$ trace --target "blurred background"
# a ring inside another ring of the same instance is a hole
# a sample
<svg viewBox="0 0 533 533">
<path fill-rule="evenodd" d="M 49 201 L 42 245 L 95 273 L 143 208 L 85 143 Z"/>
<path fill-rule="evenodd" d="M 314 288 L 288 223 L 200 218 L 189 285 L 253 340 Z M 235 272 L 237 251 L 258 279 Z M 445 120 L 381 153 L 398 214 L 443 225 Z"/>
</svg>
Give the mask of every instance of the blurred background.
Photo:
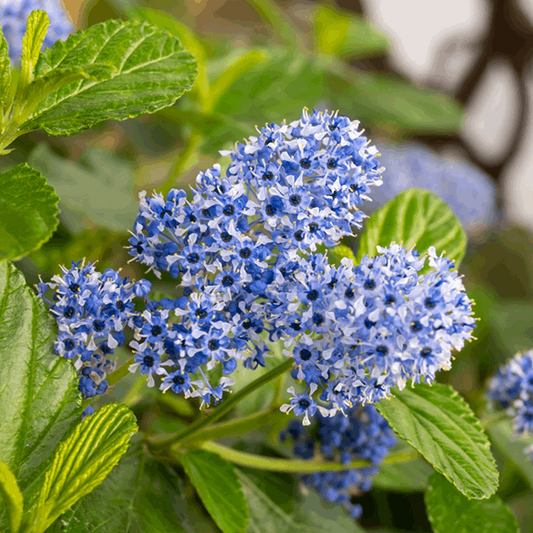
<svg viewBox="0 0 533 533">
<path fill-rule="evenodd" d="M 431 190 L 447 202 L 465 226 L 469 239 L 468 253 L 461 268 L 478 317 L 477 339 L 458 355 L 451 372 L 438 376 L 461 392 L 479 414 L 485 409 L 484 383 L 497 367 L 518 351 L 533 348 L 533 0 L 345 0 L 314 2 L 267 0 L 63 0 L 74 22 L 80 29 L 107 19 L 135 17 L 152 22 L 180 37 L 186 48 L 196 55 L 201 69 L 194 88 L 170 108 L 126 122 L 108 122 L 78 136 L 50 138 L 40 132 L 21 137 L 13 156 L 2 158 L 5 167 L 25 160 L 45 175 L 61 197 L 61 226 L 49 243 L 19 264 L 31 283 L 40 275 L 46 280 L 73 259 L 99 260 L 99 267 L 122 267 L 126 274 L 139 279 L 142 273 L 123 250 L 137 211 L 137 192 L 168 189 L 172 186 L 189 187 L 198 172 L 221 160 L 217 150 L 230 148 L 239 140 L 254 134 L 254 125 L 298 119 L 303 108 L 339 110 L 339 114 L 360 120 L 366 134 L 379 149 L 385 170 L 383 186 L 363 209 L 370 213 L 405 188 L 416 186 Z M 390 469 L 376 478 L 375 489 L 363 498 L 365 527 L 387 526 L 398 531 L 431 531 L 423 509 L 424 472 Z M 509 441 L 511 426 L 505 421 L 489 429 L 498 459 L 505 463 L 500 494 L 512 507 L 525 533 L 533 530 L 533 467 L 520 450 L 526 445 Z M 397 479 L 403 474 L 406 487 L 419 480 L 420 494 L 406 494 Z M 151 278 L 158 290 L 170 291 L 174 288 Z"/>
</svg>

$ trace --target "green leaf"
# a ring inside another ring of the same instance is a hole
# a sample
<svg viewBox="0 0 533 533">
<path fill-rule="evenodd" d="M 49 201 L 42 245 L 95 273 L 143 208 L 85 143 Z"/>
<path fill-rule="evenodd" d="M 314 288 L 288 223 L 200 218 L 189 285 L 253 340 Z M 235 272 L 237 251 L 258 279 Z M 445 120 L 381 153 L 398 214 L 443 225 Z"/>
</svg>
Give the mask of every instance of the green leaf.
<svg viewBox="0 0 533 533">
<path fill-rule="evenodd" d="M 107 81 L 86 80 L 72 83 L 53 92 L 40 103 L 27 121 L 20 128 L 25 132 L 41 128 L 51 135 L 68 135 L 79 132 L 107 119 L 122 120 L 136 117 L 144 113 L 152 113 L 174 103 L 185 91 L 190 89 L 196 76 L 196 61 L 182 46 L 178 39 L 154 26 L 136 21 L 120 21 L 110 20 L 73 34 L 65 42 L 59 41 L 41 54 L 36 69 L 36 76 L 43 76 L 58 68 L 64 69 L 78 67 L 87 69 L 96 64 L 105 65 L 116 69 Z"/>
<path fill-rule="evenodd" d="M 21 73 L 20 84 L 24 90 L 34 77 L 34 70 L 39 57 L 41 48 L 47 32 L 50 22 L 48 15 L 45 11 L 35 10 L 29 16 L 27 22 L 26 31 L 22 42 Z"/>
<path fill-rule="evenodd" d="M 387 36 L 363 18 L 334 9 L 326 5 L 320 5 L 317 10 L 315 22 L 316 44 L 319 52 L 332 55 L 348 54 L 357 58 L 370 57 L 384 54 L 389 49 L 389 41 Z"/>
<path fill-rule="evenodd" d="M 147 8 L 137 8 L 129 12 L 129 17 L 140 19 L 155 25 L 159 28 L 169 32 L 180 40 L 187 50 L 191 52 L 196 58 L 198 65 L 198 75 L 191 92 L 198 93 L 200 100 L 205 100 L 209 94 L 209 83 L 206 66 L 207 58 L 207 53 L 204 45 L 188 27 L 178 21 L 170 15 L 164 12 Z"/>
<path fill-rule="evenodd" d="M 138 212 L 138 201 L 133 191 L 134 175 L 131 163 L 117 157 L 112 151 L 94 149 L 85 151 L 79 162 L 70 161 L 55 154 L 45 142 L 34 149 L 29 158 L 30 164 L 49 177 L 49 183 L 54 186 L 60 198 L 61 218 L 73 233 L 77 233 L 84 230 L 86 226 L 84 219 L 86 218 L 96 225 L 115 231 L 127 231 L 133 227 L 133 223 Z"/>
<path fill-rule="evenodd" d="M 460 264 L 466 249 L 467 239 L 462 226 L 449 207 L 433 193 L 419 189 L 407 189 L 388 202 L 379 209 L 367 220 L 365 229 L 360 238 L 357 258 L 358 262 L 366 255 L 373 257 L 377 254 L 377 246 L 388 247 L 392 242 L 401 243 L 405 248 L 415 247 L 420 254 L 425 254 L 430 246 L 434 246 L 439 256 L 441 252 L 446 251 L 446 257 L 455 261 L 456 267 Z"/>
<path fill-rule="evenodd" d="M 81 418 L 81 398 L 78 390 L 78 380 L 72 362 L 57 356 L 52 349 L 57 335 L 55 321 L 44 305 L 25 284 L 24 276 L 12 265 L 4 261 L 0 263 L 0 360 L 2 364 L 0 375 L 0 456 L 16 477 L 29 507 L 25 491 L 39 485 L 45 464 L 61 439 Z"/>
<path fill-rule="evenodd" d="M 11 74 L 11 64 L 9 56 L 8 45 L 3 33 L 0 25 L 0 131 L 2 130 L 7 110 L 8 98 L 10 94 L 12 77 Z"/>
<path fill-rule="evenodd" d="M 233 466 L 217 454 L 201 450 L 191 450 L 181 456 L 182 465 L 191 482 L 197 490 L 199 496 L 215 522 L 224 533 L 236 533 L 246 531 L 248 523 L 248 506 L 242 490 L 239 478 Z"/>
<path fill-rule="evenodd" d="M 434 472 L 433 468 L 426 462 L 419 458 L 415 460 L 407 463 L 397 463 L 380 465 L 379 473 L 372 478 L 372 486 L 378 489 L 394 492 L 425 492 L 430 477 Z"/>
<path fill-rule="evenodd" d="M 214 533 L 218 530 L 208 517 L 200 513 L 193 503 L 187 500 L 182 480 L 174 469 L 160 462 L 148 459 L 143 453 L 141 446 L 134 444 L 102 483 L 89 494 L 80 500 L 68 511 L 61 516 L 50 529 L 49 533 L 179 533 Z"/>
<path fill-rule="evenodd" d="M 429 518 L 434 533 L 469 533 L 473 532 L 480 533 L 519 533 L 517 521 L 507 505 L 495 496 L 487 500 L 469 500 L 461 494 L 442 476 L 435 473 L 429 480 L 429 485 L 425 494 L 425 502 Z"/>
<path fill-rule="evenodd" d="M 414 387 L 394 392 L 395 396 L 389 400 L 383 400 L 376 406 L 395 432 L 417 450 L 437 471 L 441 473 L 469 498 L 486 499 L 496 491 L 498 484 L 498 473 L 490 449 L 490 444 L 477 419 L 465 401 L 450 386 L 437 383 L 431 385 L 419 384 Z"/>
<path fill-rule="evenodd" d="M 291 121 L 300 117 L 303 106 L 311 108 L 320 101 L 326 90 L 323 73 L 314 60 L 287 51 L 274 49 L 268 51 L 269 58 L 261 62 L 243 74 L 231 84 L 217 102 L 214 111 L 220 114 L 231 116 L 233 120 L 255 124 L 279 122 L 285 119 Z M 209 63 L 209 73 L 218 76 L 218 71 L 223 72 L 226 62 L 220 59 L 218 66 L 214 61 Z"/>
<path fill-rule="evenodd" d="M 44 532 L 56 519 L 82 497 L 89 493 L 100 484 L 128 449 L 130 437 L 137 431 L 135 416 L 126 406 L 118 404 L 108 404 L 79 424 L 67 439 L 62 441 L 55 452 L 52 463 L 46 472 L 45 480 L 40 492 L 38 502 L 32 511 L 28 526 L 30 531 L 36 533 Z"/>
<path fill-rule="evenodd" d="M 524 453 L 524 449 L 532 445 L 532 441 L 530 437 L 522 437 L 518 438 L 515 436 L 511 421 L 506 420 L 497 424 L 491 425 L 486 429 L 496 449 L 511 463 L 517 468 L 533 490 L 533 464 L 529 455 Z"/>
<path fill-rule="evenodd" d="M 268 497 L 242 471 L 237 470 L 244 494 L 248 502 L 249 512 L 249 525 L 246 533 L 359 533 L 363 531 L 339 506 L 332 506 L 328 509 L 316 495 L 309 496 L 299 514 L 295 516 L 287 514 Z"/>
<path fill-rule="evenodd" d="M 24 163 L 0 174 L 0 188 L 2 192 L 0 198 L 0 260 L 4 259 L 17 260 L 38 248 L 51 237 L 58 224 L 58 198 L 53 188 L 47 184 L 45 179 L 41 174 Z"/>
<path fill-rule="evenodd" d="M 3 497 L 3 500 L 8 512 L 11 530 L 11 533 L 18 533 L 21 524 L 23 512 L 23 498 L 15 477 L 6 464 L 0 461 L 0 502 Z"/>
<path fill-rule="evenodd" d="M 447 135 L 456 133 L 461 129 L 463 118 L 463 110 L 459 103 L 447 95 L 428 88 L 417 87 L 400 78 L 386 74 L 365 72 L 352 68 L 330 56 L 323 58 L 319 56 L 316 61 L 317 67 L 321 69 L 327 79 L 327 97 L 333 109 L 342 109 L 344 114 L 362 122 L 363 128 L 369 123 L 397 136 L 404 136 L 415 132 Z"/>
</svg>

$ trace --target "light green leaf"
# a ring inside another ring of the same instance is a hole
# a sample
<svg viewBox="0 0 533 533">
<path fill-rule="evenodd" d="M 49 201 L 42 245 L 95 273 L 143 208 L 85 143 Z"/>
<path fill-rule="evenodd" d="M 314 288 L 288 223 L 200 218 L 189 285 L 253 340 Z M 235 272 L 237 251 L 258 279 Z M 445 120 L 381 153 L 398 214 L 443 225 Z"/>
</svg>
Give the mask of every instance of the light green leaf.
<svg viewBox="0 0 533 533">
<path fill-rule="evenodd" d="M 104 150 L 86 150 L 79 162 L 70 161 L 55 154 L 46 143 L 37 146 L 29 157 L 30 164 L 49 177 L 49 183 L 54 186 L 60 198 L 61 218 L 75 234 L 86 228 L 84 217 L 99 226 L 115 231 L 127 231 L 132 228 L 138 209 L 138 201 L 133 191 L 134 175 L 131 163 L 119 158 L 112 152 Z"/>
<path fill-rule="evenodd" d="M 8 104 L 8 97 L 10 96 L 12 76 L 11 75 L 11 64 L 9 56 L 8 45 L 3 33 L 0 25 L 0 130 L 3 129 L 3 126 Z"/>
<path fill-rule="evenodd" d="M 427 486 L 429 478 L 434 472 L 433 468 L 426 462 L 419 458 L 408 463 L 402 463 L 384 464 L 380 465 L 379 473 L 371 479 L 374 488 L 394 492 L 424 492 Z"/>
<path fill-rule="evenodd" d="M 196 76 L 196 60 L 183 48 L 178 39 L 154 26 L 136 21 L 120 21 L 110 20 L 73 34 L 65 42 L 59 41 L 41 54 L 36 69 L 36 76 L 43 76 L 58 68 L 66 69 L 76 67 L 87 69 L 96 63 L 116 68 L 110 79 L 104 81 L 86 80 L 69 84 L 52 93 L 40 103 L 30 117 L 20 128 L 24 132 L 41 128 L 51 135 L 68 135 L 79 132 L 107 119 L 122 120 L 136 117 L 144 113 L 152 113 L 174 103 L 185 91 L 190 89 Z"/>
<path fill-rule="evenodd" d="M 417 450 L 437 471 L 441 473 L 469 498 L 481 499 L 490 497 L 496 491 L 498 484 L 498 473 L 490 449 L 490 444 L 479 422 L 465 401 L 450 386 L 437 383 L 432 385 L 418 384 L 413 388 L 407 387 L 401 391 L 395 390 L 393 398 L 383 400 L 376 406 L 395 432 Z"/>
<path fill-rule="evenodd" d="M 11 533 L 18 533 L 21 524 L 23 512 L 23 498 L 15 477 L 6 464 L 0 461 L 0 503 L 2 498 L 7 509 L 10 523 Z"/>
<path fill-rule="evenodd" d="M 157 461 L 151 460 L 143 453 L 141 446 L 132 445 L 128 451 L 102 483 L 59 518 L 47 533 L 149 533 L 215 533 L 216 527 L 207 516 L 200 515 L 194 504 L 189 504 L 186 498 L 182 480 L 173 468 Z"/>
<path fill-rule="evenodd" d="M 34 79 L 34 70 L 38 60 L 41 48 L 47 32 L 50 22 L 48 15 L 45 11 L 35 10 L 29 16 L 27 22 L 26 32 L 23 38 L 22 45 L 23 48 L 21 60 L 21 75 L 20 82 L 23 89 Z"/>
<path fill-rule="evenodd" d="M 108 404 L 79 424 L 68 438 L 60 443 L 54 455 L 52 463 L 47 470 L 43 486 L 41 488 L 37 505 L 33 509 L 28 523 L 29 531 L 36 533 L 44 532 L 56 519 L 82 497 L 89 493 L 102 482 L 128 449 L 130 437 L 137 431 L 135 416 L 126 406 L 118 404 Z"/>
<path fill-rule="evenodd" d="M 242 490 L 239 478 L 233 466 L 217 454 L 201 450 L 191 450 L 181 456 L 181 461 L 187 475 L 197 491 L 199 496 L 215 522 L 224 533 L 237 533 L 246 531 L 248 523 L 248 506 Z"/>
<path fill-rule="evenodd" d="M 318 253 L 327 253 L 329 262 L 338 266 L 340 266 L 342 259 L 346 258 L 353 260 L 356 265 L 357 263 L 355 256 L 351 248 L 345 245 L 340 244 L 330 248 L 326 248 L 325 246 L 321 245 L 318 246 Z"/>
<path fill-rule="evenodd" d="M 12 265 L 5 261 L 0 263 L 0 360 L 2 364 L 0 375 L 0 456 L 17 478 L 19 486 L 25 497 L 27 509 L 31 506 L 25 491 L 32 493 L 39 486 L 46 462 L 63 436 L 81 419 L 81 398 L 78 390 L 78 381 L 72 362 L 57 356 L 52 349 L 57 335 L 55 321 L 44 305 L 25 284 L 24 276 Z"/>
<path fill-rule="evenodd" d="M 365 229 L 360 238 L 357 256 L 358 262 L 366 255 L 373 257 L 377 254 L 377 246 L 387 247 L 393 242 L 400 244 L 405 248 L 415 247 L 420 254 L 425 254 L 430 246 L 434 246 L 439 256 L 441 252 L 446 251 L 446 257 L 455 261 L 456 267 L 460 264 L 466 249 L 467 239 L 462 226 L 449 207 L 433 193 L 419 189 L 407 189 L 381 207 L 367 220 Z"/>
<path fill-rule="evenodd" d="M 24 163 L 0 174 L 0 260 L 4 259 L 17 260 L 38 248 L 50 238 L 58 223 L 58 198 L 53 188 L 47 184 L 45 179 L 41 174 Z"/>
<path fill-rule="evenodd" d="M 442 476 L 435 473 L 429 480 L 429 485 L 425 494 L 425 502 L 429 518 L 434 533 L 519 533 L 518 524 L 509 507 L 499 498 L 495 496 L 486 501 L 470 500 L 461 494 Z"/>
<path fill-rule="evenodd" d="M 524 449 L 532 445 L 532 441 L 531 437 L 516 437 L 513 430 L 511 421 L 506 420 L 497 424 L 491 425 L 486 429 L 496 449 L 511 463 L 517 468 L 533 490 L 533 463 L 529 455 L 524 453 Z"/>
<path fill-rule="evenodd" d="M 309 496 L 300 512 L 297 516 L 288 515 L 259 489 L 243 471 L 237 470 L 244 494 L 248 502 L 249 512 L 249 525 L 246 533 L 359 533 L 363 531 L 340 507 L 329 509 L 322 503 L 316 495 Z"/>
<path fill-rule="evenodd" d="M 316 44 L 319 52 L 332 55 L 348 54 L 359 58 L 375 56 L 384 54 L 389 49 L 389 41 L 386 35 L 362 17 L 357 16 L 343 12 L 325 5 L 320 5 L 317 9 L 315 22 Z"/>
</svg>

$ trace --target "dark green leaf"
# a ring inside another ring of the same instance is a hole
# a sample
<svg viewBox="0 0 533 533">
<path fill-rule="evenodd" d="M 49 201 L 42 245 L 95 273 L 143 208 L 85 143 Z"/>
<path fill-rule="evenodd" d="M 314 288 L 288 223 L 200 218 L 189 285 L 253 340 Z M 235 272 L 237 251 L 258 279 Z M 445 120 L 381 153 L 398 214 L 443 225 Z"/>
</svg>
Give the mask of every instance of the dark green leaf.
<svg viewBox="0 0 533 533">
<path fill-rule="evenodd" d="M 56 533 L 215 533 L 216 527 L 190 503 L 186 499 L 182 480 L 172 468 L 156 461 L 150 460 L 144 455 L 140 446 L 134 444 L 102 483 L 59 518 L 49 531 Z"/>
<path fill-rule="evenodd" d="M 519 533 L 518 523 L 507 505 L 495 496 L 486 501 L 470 500 L 461 494 L 442 476 L 435 474 L 430 478 L 425 497 L 425 501 L 430 521 L 434 533 Z"/>
<path fill-rule="evenodd" d="M 84 216 L 95 224 L 114 231 L 127 231 L 133 228 L 133 224 L 138 211 L 138 202 L 133 192 L 134 173 L 130 163 L 119 158 L 110 151 L 93 149 L 85 151 L 79 163 L 65 159 L 55 154 L 44 142 L 35 148 L 28 161 L 45 175 L 50 177 L 49 181 L 55 188 L 60 198 L 61 218 L 74 233 L 85 229 Z"/>
<path fill-rule="evenodd" d="M 529 437 L 516 438 L 511 423 L 508 419 L 497 424 L 491 425 L 486 429 L 497 450 L 518 469 L 533 490 L 533 463 L 529 455 L 524 453 L 525 449 L 532 445 L 532 439 Z"/>
<path fill-rule="evenodd" d="M 339 507 L 327 509 L 316 495 L 309 496 L 299 514 L 295 516 L 288 515 L 259 489 L 242 471 L 238 471 L 239 477 L 249 508 L 249 525 L 246 533 L 358 533 L 362 531 L 356 523 Z"/>
<path fill-rule="evenodd" d="M 110 20 L 83 31 L 79 31 L 69 37 L 66 42 L 59 41 L 42 53 L 36 68 L 36 76 L 43 76 L 58 68 L 65 69 L 75 67 L 86 69 L 95 64 L 106 65 L 116 69 L 107 81 L 84 80 L 67 85 L 52 93 L 40 103 L 32 115 L 21 127 L 22 132 L 41 128 L 51 135 L 67 135 L 79 132 L 107 119 L 124 120 L 145 113 L 152 113 L 164 107 L 172 105 L 186 90 L 190 89 L 196 76 L 196 61 L 181 45 L 178 39 L 154 26 L 136 21 L 120 21 Z"/>
<path fill-rule="evenodd" d="M 469 498 L 481 499 L 490 497 L 496 491 L 498 484 L 498 473 L 490 449 L 490 444 L 480 424 L 466 402 L 448 385 L 433 383 L 434 385 L 418 384 L 414 387 L 394 392 L 395 396 L 389 400 L 385 399 L 376 405 L 379 411 L 389 423 L 392 429 L 418 451 L 434 468 L 448 479 L 464 494 Z"/>
<path fill-rule="evenodd" d="M 239 479 L 233 466 L 219 455 L 203 450 L 191 450 L 181 456 L 182 464 L 190 480 L 213 519 L 224 533 L 237 533 L 246 531 L 248 523 L 248 508 Z"/>
<path fill-rule="evenodd" d="M 384 464 L 380 466 L 379 472 L 372 480 L 373 487 L 382 490 L 394 492 L 424 492 L 427 486 L 429 478 L 434 472 L 433 468 L 426 462 L 420 458 L 407 463 L 402 463 Z"/>
<path fill-rule="evenodd" d="M 38 172 L 25 164 L 21 164 L 0 175 L 0 260 L 5 259 L 16 260 L 36 249 L 50 238 L 58 223 L 58 198 L 53 188 L 47 184 L 45 178 Z"/>
<path fill-rule="evenodd" d="M 393 241 L 407 248 L 415 247 L 420 254 L 425 254 L 430 246 L 435 246 L 438 255 L 445 250 L 447 258 L 454 260 L 457 267 L 465 254 L 467 239 L 462 226 L 449 207 L 433 193 L 419 189 L 408 189 L 389 201 L 379 209 L 367 220 L 365 229 L 361 236 L 357 256 L 358 262 L 366 255 L 373 256 L 377 255 L 376 246 L 388 247 Z"/>
<path fill-rule="evenodd" d="M 11 533 L 18 533 L 21 524 L 23 512 L 23 498 L 14 475 L 9 469 L 6 464 L 0 461 L 0 504 L 3 500 L 4 505 L 7 509 L 9 518 Z"/>
<path fill-rule="evenodd" d="M 24 276 L 12 265 L 4 261 L 0 263 L 0 360 L 2 364 L 0 375 L 0 456 L 17 478 L 20 487 L 23 492 L 29 487 L 38 485 L 45 463 L 54 451 L 61 438 L 81 419 L 81 399 L 77 387 L 78 381 L 72 362 L 57 356 L 52 349 L 57 333 L 54 319 L 46 309 L 44 303 L 35 296 L 25 284 Z"/>
<path fill-rule="evenodd" d="M 463 110 L 457 102 L 448 96 L 431 89 L 417 87 L 400 78 L 385 74 L 365 72 L 347 67 L 345 63 L 335 60 L 331 56 L 326 59 L 319 58 L 317 68 L 321 68 L 329 83 L 329 99 L 334 109 L 342 109 L 343 113 L 353 119 L 361 120 L 363 127 L 374 126 L 380 127 L 385 131 L 391 130 L 395 135 L 404 135 L 415 132 L 424 133 L 452 134 L 460 130 L 463 118 Z"/>
<path fill-rule="evenodd" d="M 62 441 L 55 452 L 52 463 L 47 469 L 43 486 L 41 488 L 37 505 L 33 508 L 28 524 L 34 533 L 43 532 L 63 513 L 82 497 L 89 493 L 102 482 L 127 450 L 131 436 L 137 431 L 135 416 L 126 406 L 118 404 L 108 404 L 79 424 L 68 438 Z"/>
<path fill-rule="evenodd" d="M 46 35 L 50 22 L 48 15 L 45 11 L 37 10 L 30 13 L 27 22 L 26 31 L 22 43 L 23 50 L 21 60 L 21 82 L 24 90 L 33 79 L 35 67 L 37 63 L 42 45 Z"/>
</svg>

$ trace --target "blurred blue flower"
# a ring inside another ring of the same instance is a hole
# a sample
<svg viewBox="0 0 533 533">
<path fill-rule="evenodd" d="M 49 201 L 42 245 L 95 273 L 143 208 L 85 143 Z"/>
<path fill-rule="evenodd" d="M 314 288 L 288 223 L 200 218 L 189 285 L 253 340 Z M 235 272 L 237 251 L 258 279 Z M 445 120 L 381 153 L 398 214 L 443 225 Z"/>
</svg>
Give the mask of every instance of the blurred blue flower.
<svg viewBox="0 0 533 533">
<path fill-rule="evenodd" d="M 20 63 L 20 59 L 22 54 L 22 40 L 26 30 L 26 25 L 28 17 L 32 11 L 37 10 L 45 11 L 48 15 L 50 19 L 50 24 L 43 44 L 43 48 L 50 47 L 58 40 L 65 40 L 74 29 L 74 26 L 60 0 L 0 0 L 0 24 L 9 47 L 9 53 L 11 60 L 15 63 Z"/>
<path fill-rule="evenodd" d="M 420 144 L 407 143 L 400 145 L 380 145 L 380 162 L 386 169 L 382 176 L 383 184 L 380 188 L 373 191 L 372 198 L 376 208 L 405 190 L 413 187 L 429 190 L 445 201 L 468 231 L 474 232 L 481 227 L 494 222 L 496 211 L 495 186 L 490 177 L 477 167 L 465 162 L 447 160 Z"/>
<path fill-rule="evenodd" d="M 367 405 L 363 407 L 355 407 L 346 411 L 346 416 L 341 413 L 329 418 L 317 413 L 316 418 L 317 424 L 307 430 L 298 420 L 291 420 L 286 429 L 280 432 L 280 440 L 284 442 L 288 438 L 294 441 L 293 452 L 297 457 L 307 460 L 313 459 L 317 454 L 327 461 L 340 462 L 345 465 L 355 460 L 368 460 L 374 465 L 366 468 L 341 471 L 319 472 L 302 476 L 302 481 L 316 491 L 326 501 L 344 506 L 353 518 L 359 518 L 362 512 L 362 506 L 352 503 L 351 497 L 370 490 L 372 486 L 372 477 L 379 472 L 378 466 L 388 454 L 391 447 L 395 446 L 396 442 L 393 432 L 386 421 L 377 411 L 373 405 Z"/>
</svg>

